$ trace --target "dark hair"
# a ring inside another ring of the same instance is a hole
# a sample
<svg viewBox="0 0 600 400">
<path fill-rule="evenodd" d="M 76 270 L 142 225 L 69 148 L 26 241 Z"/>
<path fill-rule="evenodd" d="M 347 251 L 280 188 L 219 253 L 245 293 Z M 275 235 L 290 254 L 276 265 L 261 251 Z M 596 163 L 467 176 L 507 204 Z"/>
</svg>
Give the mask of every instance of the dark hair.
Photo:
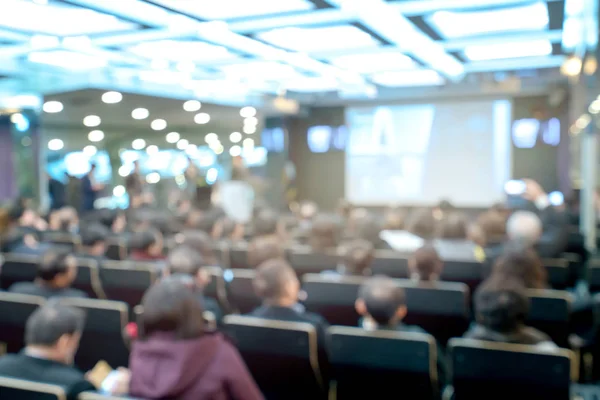
<svg viewBox="0 0 600 400">
<path fill-rule="evenodd" d="M 179 244 L 187 246 L 200 253 L 207 265 L 216 265 L 217 261 L 213 247 L 213 240 L 206 232 L 198 230 L 185 230 L 180 235 L 181 240 L 177 240 Z"/>
<path fill-rule="evenodd" d="M 497 277 L 492 277 L 484 282 L 477 290 L 475 294 L 474 302 L 477 319 L 480 324 L 494 331 L 504 333 L 509 333 L 515 331 L 519 326 L 523 324 L 527 315 L 529 308 L 529 300 L 525 291 L 525 287 L 519 282 L 511 279 L 501 279 Z"/>
<path fill-rule="evenodd" d="M 501 212 L 491 209 L 479 215 L 476 221 L 476 223 L 481 229 L 483 233 L 485 241 L 488 242 L 492 241 L 503 240 L 506 235 L 506 218 Z"/>
<path fill-rule="evenodd" d="M 205 262 L 201 254 L 193 248 L 187 245 L 180 245 L 170 251 L 167 260 L 167 269 L 173 274 L 181 274 L 185 275 L 196 276 L 198 272 L 205 264 Z"/>
<path fill-rule="evenodd" d="M 385 214 L 384 220 L 384 224 L 383 228 L 387 230 L 402 230 L 404 227 L 406 215 L 406 212 L 398 208 L 394 208 L 388 210 Z"/>
<path fill-rule="evenodd" d="M 324 251 L 331 248 L 335 248 L 338 244 L 340 233 L 340 227 L 339 222 L 335 217 L 324 214 L 319 214 L 314 219 L 312 223 L 309 239 L 309 243 L 313 250 L 320 251 Z"/>
<path fill-rule="evenodd" d="M 130 246 L 132 250 L 146 250 L 158 241 L 158 238 L 161 233 L 156 229 L 152 228 L 147 230 L 136 232 L 133 235 L 131 239 Z"/>
<path fill-rule="evenodd" d="M 54 280 L 59 275 L 67 273 L 72 266 L 69 264 L 69 260 L 74 260 L 70 251 L 59 248 L 48 250 L 42 257 L 37 267 L 37 277 L 44 281 L 48 282 Z"/>
<path fill-rule="evenodd" d="M 92 223 L 92 224 L 83 228 L 81 232 L 81 240 L 83 246 L 93 246 L 98 243 L 106 241 L 110 233 L 108 229 L 105 226 L 98 223 Z"/>
<path fill-rule="evenodd" d="M 535 250 L 520 243 L 512 242 L 507 245 L 504 252 L 494 265 L 491 275 L 496 275 L 504 279 L 513 279 L 519 281 L 527 288 L 542 289 L 548 287 L 548 281 L 547 272 Z"/>
<path fill-rule="evenodd" d="M 431 210 L 426 208 L 422 208 L 414 211 L 408 219 L 406 229 L 411 233 L 425 239 L 429 239 L 433 237 L 435 230 L 436 222 Z"/>
<path fill-rule="evenodd" d="M 213 208 L 205 211 L 196 209 L 188 213 L 188 223 L 190 228 L 203 231 L 211 235 L 213 234 L 214 227 L 224 214 L 222 210 L 217 208 Z"/>
<path fill-rule="evenodd" d="M 389 325 L 392 319 L 395 315 L 398 309 L 406 304 L 404 289 L 398 286 L 391 278 L 383 276 L 376 276 L 365 281 L 361 286 L 359 290 L 359 298 L 363 300 L 368 314 L 380 325 Z"/>
<path fill-rule="evenodd" d="M 27 208 L 20 204 L 21 203 L 17 203 L 10 207 L 8 214 L 10 223 L 11 222 L 17 222 L 24 214 L 27 209 Z"/>
<path fill-rule="evenodd" d="M 412 257 L 412 261 L 414 264 L 415 271 L 419 276 L 419 280 L 428 281 L 432 279 L 432 275 L 436 273 L 440 274 L 443 263 L 437 251 L 434 246 L 430 244 L 427 244 L 416 250 Z"/>
<path fill-rule="evenodd" d="M 256 217 L 253 225 L 254 229 L 253 233 L 255 238 L 256 237 L 268 235 L 273 235 L 277 233 L 278 229 L 279 218 L 278 214 L 271 210 L 261 210 Z"/>
<path fill-rule="evenodd" d="M 292 279 L 297 279 L 295 272 L 291 266 L 284 259 L 271 259 L 263 263 L 257 268 L 255 277 L 253 281 L 253 286 L 257 295 L 263 299 L 272 300 L 277 300 L 285 294 L 285 285 Z"/>
<path fill-rule="evenodd" d="M 355 237 L 361 239 L 368 241 L 376 247 L 380 249 L 380 244 L 383 240 L 379 236 L 383 228 L 383 222 L 378 218 L 370 213 L 364 217 L 356 220 L 354 222 Z"/>
<path fill-rule="evenodd" d="M 112 230 L 113 224 L 122 213 L 123 212 L 112 209 L 100 209 L 97 213 L 97 221 L 107 228 Z"/>
<path fill-rule="evenodd" d="M 461 213 L 457 212 L 453 212 L 443 217 L 438 226 L 437 237 L 444 239 L 467 239 L 467 221 L 465 215 Z"/>
<path fill-rule="evenodd" d="M 364 275 L 368 273 L 374 257 L 374 247 L 372 243 L 366 240 L 356 239 L 344 243 L 339 247 L 338 252 L 346 269 L 346 273 L 350 275 Z"/>
<path fill-rule="evenodd" d="M 280 240 L 273 236 L 265 236 L 253 239 L 248 246 L 247 253 L 247 262 L 250 267 L 254 268 L 266 261 L 272 259 L 285 259 L 285 250 L 281 244 Z"/>
<path fill-rule="evenodd" d="M 139 321 L 141 338 L 144 339 L 157 332 L 167 332 L 174 333 L 176 338 L 182 340 L 196 338 L 202 336 L 204 332 L 203 308 L 193 291 L 188 285 L 184 284 L 179 277 L 162 279 L 147 290 L 142 299 L 143 313 Z"/>
<path fill-rule="evenodd" d="M 85 312 L 77 308 L 62 305 L 55 301 L 49 301 L 44 305 L 35 310 L 30 316 L 27 321 L 25 329 L 25 344 L 32 345 L 53 346 L 63 335 L 71 335 L 78 332 L 82 332 L 85 324 Z"/>
</svg>

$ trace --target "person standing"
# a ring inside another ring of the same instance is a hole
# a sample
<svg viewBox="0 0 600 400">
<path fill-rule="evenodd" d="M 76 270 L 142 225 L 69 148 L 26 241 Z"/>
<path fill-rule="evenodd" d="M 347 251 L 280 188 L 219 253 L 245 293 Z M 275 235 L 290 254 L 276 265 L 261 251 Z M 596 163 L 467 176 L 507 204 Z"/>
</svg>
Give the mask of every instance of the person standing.
<svg viewBox="0 0 600 400">
<path fill-rule="evenodd" d="M 137 203 L 136 199 L 138 199 L 142 196 L 143 190 L 143 182 L 140 170 L 139 160 L 135 160 L 133 164 L 134 166 L 133 171 L 126 177 L 125 182 L 125 186 L 129 199 L 129 204 Z"/>
<path fill-rule="evenodd" d="M 98 197 L 98 193 L 102 190 L 104 186 L 97 183 L 94 176 L 96 168 L 96 164 L 92 162 L 89 172 L 82 178 L 81 183 L 82 203 L 82 207 L 81 211 L 85 213 L 94 210 L 94 204 Z"/>
<path fill-rule="evenodd" d="M 66 187 L 64 183 L 53 177 L 48 175 L 48 192 L 51 202 L 50 210 L 56 210 L 65 207 L 67 198 Z M 65 173 L 65 176 L 68 180 L 68 177 Z"/>
</svg>

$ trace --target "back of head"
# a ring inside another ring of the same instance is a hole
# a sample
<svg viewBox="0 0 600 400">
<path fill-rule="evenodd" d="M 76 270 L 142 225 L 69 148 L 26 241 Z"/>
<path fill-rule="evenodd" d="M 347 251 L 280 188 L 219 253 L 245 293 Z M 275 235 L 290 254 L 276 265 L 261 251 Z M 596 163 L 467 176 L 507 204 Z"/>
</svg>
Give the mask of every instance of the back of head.
<svg viewBox="0 0 600 400">
<path fill-rule="evenodd" d="M 351 275 L 368 275 L 370 271 L 370 267 L 374 256 L 374 247 L 372 243 L 366 240 L 356 239 L 344 243 L 339 247 L 338 252 L 341 258 L 347 273 Z"/>
<path fill-rule="evenodd" d="M 309 240 L 310 245 L 314 250 L 321 251 L 337 247 L 340 232 L 340 227 L 338 221 L 332 216 L 324 214 L 319 214 L 314 219 L 312 223 Z"/>
<path fill-rule="evenodd" d="M 49 282 L 54 280 L 59 276 L 66 274 L 72 269 L 76 268 L 76 261 L 75 259 L 68 250 L 64 250 L 59 248 L 60 249 L 51 249 L 44 254 L 37 267 L 37 277 L 43 281 Z"/>
<path fill-rule="evenodd" d="M 144 311 L 140 320 L 140 327 L 141 339 L 145 339 L 158 332 L 173 334 L 175 338 L 181 340 L 199 338 L 204 332 L 203 308 L 191 288 L 183 282 L 181 278 L 175 276 L 171 278 L 162 279 L 147 290 L 142 300 L 142 304 Z"/>
<path fill-rule="evenodd" d="M 103 225 L 98 223 L 93 223 L 90 225 L 88 225 L 82 228 L 80 233 L 83 246 L 89 247 L 101 243 L 106 242 L 110 234 L 110 230 Z"/>
<path fill-rule="evenodd" d="M 247 250 L 247 260 L 248 264 L 251 268 L 255 268 L 267 260 L 276 259 L 285 259 L 285 250 L 278 238 L 274 236 L 266 236 L 264 237 L 259 237 L 253 240 L 250 243 Z"/>
<path fill-rule="evenodd" d="M 409 263 L 412 273 L 418 276 L 419 280 L 426 281 L 436 280 L 441 273 L 443 267 L 443 263 L 439 255 L 434 246 L 430 244 L 426 244 L 415 251 L 412 258 Z"/>
<path fill-rule="evenodd" d="M 185 245 L 180 245 L 169 252 L 167 259 L 167 268 L 171 274 L 178 274 L 192 276 L 196 276 L 200 269 L 205 266 L 205 262 L 201 254 L 192 247 Z"/>
<path fill-rule="evenodd" d="M 411 233 L 422 238 L 427 239 L 433 238 L 435 232 L 436 222 L 431 210 L 426 208 L 422 208 L 414 211 L 407 219 L 406 230 Z"/>
<path fill-rule="evenodd" d="M 394 318 L 399 308 L 405 306 L 406 303 L 404 290 L 395 283 L 392 278 L 381 276 L 375 276 L 362 284 L 359 290 L 359 297 L 364 303 L 367 312 L 375 322 L 381 325 L 388 325 Z"/>
<path fill-rule="evenodd" d="M 507 234 L 510 240 L 519 241 L 531 246 L 536 244 L 539 240 L 542 234 L 542 223 L 539 217 L 535 213 L 528 211 L 515 211 L 510 217 L 507 222 Z"/>
<path fill-rule="evenodd" d="M 503 241 L 506 235 L 506 219 L 503 213 L 494 209 L 491 209 L 479 215 L 476 221 L 477 226 L 479 227 L 483 236 L 483 240 L 488 243 L 494 242 Z"/>
<path fill-rule="evenodd" d="M 529 309 L 529 301 L 524 286 L 517 281 L 509 279 L 505 279 L 491 278 L 486 281 L 477 289 L 474 300 L 477 319 L 480 324 L 493 331 L 503 333 L 509 333 L 513 332 L 523 325 Z"/>
<path fill-rule="evenodd" d="M 288 294 L 289 285 L 298 285 L 297 277 L 294 270 L 285 260 L 279 259 L 271 259 L 258 266 L 253 283 L 254 289 L 257 295 L 264 300 L 276 303 L 280 299 Z"/>
<path fill-rule="evenodd" d="M 439 224 L 438 228 L 437 237 L 444 239 L 467 239 L 467 222 L 466 218 L 463 213 L 455 212 L 451 212 L 444 217 Z"/>
<path fill-rule="evenodd" d="M 402 230 L 404 229 L 406 213 L 402 210 L 398 208 L 394 208 L 388 210 L 385 214 L 385 218 L 384 225 L 383 229 L 390 230 Z"/>
<path fill-rule="evenodd" d="M 178 243 L 192 248 L 196 251 L 199 252 L 204 259 L 207 265 L 216 265 L 217 263 L 213 248 L 213 241 L 209 235 L 206 232 L 198 230 L 186 230 L 176 236 Z"/>
<path fill-rule="evenodd" d="M 25 331 L 25 343 L 29 346 L 44 346 L 49 347 L 54 346 L 63 335 L 71 335 L 82 332 L 85 324 L 85 313 L 81 310 L 73 307 L 63 306 L 56 302 L 50 301 L 44 305 L 35 310 L 27 320 Z"/>
<path fill-rule="evenodd" d="M 381 220 L 376 216 L 369 212 L 365 217 L 354 221 L 354 237 L 365 240 L 371 243 L 376 247 L 382 240 L 380 234 L 383 228 L 383 224 Z"/>
<path fill-rule="evenodd" d="M 261 210 L 255 218 L 253 226 L 254 228 L 254 237 L 257 237 L 269 235 L 274 235 L 278 234 L 279 218 L 278 214 L 271 210 Z"/>
<path fill-rule="evenodd" d="M 535 288 L 539 289 L 548 287 L 548 279 L 546 270 L 535 250 L 525 244 L 516 242 L 512 242 L 507 245 L 504 252 L 494 265 L 492 273 L 504 279 L 510 279 L 518 281 L 527 288 Z"/>
<path fill-rule="evenodd" d="M 135 232 L 132 237 L 130 242 L 130 246 L 132 250 L 144 251 L 157 242 L 160 239 L 158 239 L 161 235 L 159 231 L 155 229 L 151 228 L 146 230 Z"/>
</svg>

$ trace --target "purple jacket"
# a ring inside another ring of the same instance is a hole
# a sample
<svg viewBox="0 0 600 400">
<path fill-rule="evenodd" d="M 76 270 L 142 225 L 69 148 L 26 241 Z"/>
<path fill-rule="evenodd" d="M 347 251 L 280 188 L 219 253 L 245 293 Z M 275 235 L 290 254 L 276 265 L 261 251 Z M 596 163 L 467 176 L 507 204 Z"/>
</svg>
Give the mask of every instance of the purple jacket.
<svg viewBox="0 0 600 400">
<path fill-rule="evenodd" d="M 177 340 L 170 334 L 158 333 L 145 340 L 139 340 L 134 343 L 130 358 L 131 379 L 130 384 L 130 396 L 148 399 L 159 399 L 170 398 L 182 400 L 263 400 L 263 397 L 235 347 L 220 334 L 206 334 L 200 338 L 188 340 Z"/>
</svg>

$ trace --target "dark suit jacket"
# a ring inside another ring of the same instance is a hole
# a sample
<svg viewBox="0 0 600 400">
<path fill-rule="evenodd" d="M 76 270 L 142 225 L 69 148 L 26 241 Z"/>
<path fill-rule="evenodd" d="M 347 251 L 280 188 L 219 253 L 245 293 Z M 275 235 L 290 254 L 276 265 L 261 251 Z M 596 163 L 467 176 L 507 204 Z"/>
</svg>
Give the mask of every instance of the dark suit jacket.
<svg viewBox="0 0 600 400">
<path fill-rule="evenodd" d="M 49 195 L 51 199 L 51 209 L 58 209 L 64 207 L 66 204 L 67 197 L 66 190 L 66 185 L 59 181 L 55 179 L 51 178 L 48 183 L 48 187 Z"/>
<path fill-rule="evenodd" d="M 88 298 L 88 295 L 84 292 L 80 290 L 72 288 L 58 289 L 54 289 L 42 286 L 32 282 L 19 282 L 14 284 L 9 288 L 9 292 L 43 297 L 47 299 L 55 297 L 72 298 Z"/>
<path fill-rule="evenodd" d="M 82 392 L 87 391 L 96 391 L 95 387 L 88 381 L 85 378 L 83 373 L 75 368 L 58 362 L 29 356 L 22 352 L 18 354 L 7 354 L 0 358 L 0 375 L 13 378 L 27 380 L 56 385 L 64 387 L 69 400 L 76 400 L 78 395 Z"/>
<path fill-rule="evenodd" d="M 537 253 L 543 258 L 555 258 L 567 250 L 569 235 L 569 216 L 566 212 L 560 211 L 553 206 L 549 206 L 545 209 L 540 211 L 539 215 L 543 225 L 543 234 L 536 246 Z"/>
</svg>

